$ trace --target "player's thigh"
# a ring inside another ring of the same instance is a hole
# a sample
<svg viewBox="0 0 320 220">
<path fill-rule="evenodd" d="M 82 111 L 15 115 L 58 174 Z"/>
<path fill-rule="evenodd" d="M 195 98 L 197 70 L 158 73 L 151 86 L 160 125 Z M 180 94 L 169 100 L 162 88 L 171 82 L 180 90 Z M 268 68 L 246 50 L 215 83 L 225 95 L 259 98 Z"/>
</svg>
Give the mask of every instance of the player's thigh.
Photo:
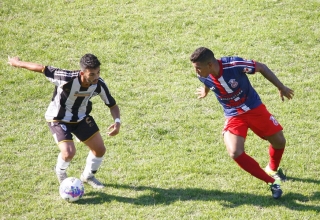
<svg viewBox="0 0 320 220">
<path fill-rule="evenodd" d="M 94 119 L 90 116 L 86 116 L 83 120 L 79 122 L 75 129 L 72 131 L 73 133 L 80 141 L 85 142 L 90 139 L 98 132 L 99 132 L 99 129 Z"/>
<path fill-rule="evenodd" d="M 244 113 L 243 115 L 240 115 L 232 117 L 226 118 L 225 123 L 223 130 L 223 133 L 225 133 L 228 131 L 233 134 L 239 136 L 243 137 L 245 139 L 247 135 L 248 129 L 248 125 L 246 121 L 246 117 Z"/>
<path fill-rule="evenodd" d="M 76 149 L 73 141 L 71 132 L 73 128 L 72 125 L 62 122 L 48 122 L 48 125 L 51 132 L 53 136 L 55 141 L 57 144 L 59 148 L 61 153 L 62 159 L 66 161 L 70 161 L 74 156 L 76 152 Z"/>
<path fill-rule="evenodd" d="M 224 134 L 224 140 L 229 156 L 234 159 L 241 155 L 244 151 L 244 148 L 245 138 L 234 134 L 229 131 L 226 131 Z"/>
<path fill-rule="evenodd" d="M 280 124 L 270 112 L 266 109 L 265 105 L 260 105 L 259 107 L 250 111 L 250 117 L 247 118 L 248 123 L 251 130 L 256 134 L 263 139 L 267 139 L 267 137 L 271 137 L 271 136 L 275 135 L 280 138 L 280 134 L 276 134 L 281 131 L 282 131 L 283 128 Z M 278 138 L 274 138 L 275 140 Z"/>
<path fill-rule="evenodd" d="M 82 143 L 85 143 L 93 153 L 94 155 L 98 157 L 102 157 L 105 154 L 106 150 L 103 140 L 99 131 L 92 136 L 92 137 Z"/>
<path fill-rule="evenodd" d="M 98 157 L 102 157 L 105 153 L 106 150 L 98 127 L 95 121 L 92 116 L 88 116 L 85 118 L 80 122 L 79 123 L 77 127 L 73 132 L 73 134 L 77 136 L 77 138 L 87 145 L 93 153 L 94 155 Z"/>
<path fill-rule="evenodd" d="M 59 145 L 60 142 L 72 141 L 73 140 L 72 135 L 72 126 L 63 122 L 48 122 L 48 125 L 51 132 L 56 143 Z"/>
</svg>

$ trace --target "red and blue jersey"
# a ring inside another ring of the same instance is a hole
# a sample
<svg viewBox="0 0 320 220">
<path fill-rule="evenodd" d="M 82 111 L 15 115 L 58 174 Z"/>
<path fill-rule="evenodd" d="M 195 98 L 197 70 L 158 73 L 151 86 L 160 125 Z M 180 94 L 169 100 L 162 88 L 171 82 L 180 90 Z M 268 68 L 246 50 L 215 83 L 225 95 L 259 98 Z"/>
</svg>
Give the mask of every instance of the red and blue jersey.
<svg viewBox="0 0 320 220">
<path fill-rule="evenodd" d="M 210 74 L 207 78 L 202 77 L 198 76 L 199 80 L 208 88 L 215 93 L 216 97 L 222 106 L 223 107 L 225 116 L 228 117 L 239 115 L 246 112 L 259 106 L 262 102 L 258 94 L 252 86 L 246 74 L 255 74 L 255 62 L 252 60 L 246 60 L 242 58 L 232 56 L 234 57 L 222 57 L 219 61 L 220 69 L 219 76 L 216 77 Z"/>
</svg>

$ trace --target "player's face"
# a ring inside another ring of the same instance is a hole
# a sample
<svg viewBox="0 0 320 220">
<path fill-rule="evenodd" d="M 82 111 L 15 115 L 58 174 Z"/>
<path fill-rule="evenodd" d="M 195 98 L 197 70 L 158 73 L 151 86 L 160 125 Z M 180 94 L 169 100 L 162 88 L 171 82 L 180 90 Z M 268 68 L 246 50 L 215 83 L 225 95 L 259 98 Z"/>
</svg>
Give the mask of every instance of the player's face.
<svg viewBox="0 0 320 220">
<path fill-rule="evenodd" d="M 210 73 L 211 72 L 209 63 L 201 62 L 196 62 L 192 63 L 193 66 L 194 67 L 197 74 L 197 76 L 203 77 L 207 78 Z"/>
<path fill-rule="evenodd" d="M 82 81 L 84 85 L 98 84 L 98 80 L 100 76 L 100 67 L 99 67 L 95 69 L 85 69 L 82 73 Z"/>
</svg>

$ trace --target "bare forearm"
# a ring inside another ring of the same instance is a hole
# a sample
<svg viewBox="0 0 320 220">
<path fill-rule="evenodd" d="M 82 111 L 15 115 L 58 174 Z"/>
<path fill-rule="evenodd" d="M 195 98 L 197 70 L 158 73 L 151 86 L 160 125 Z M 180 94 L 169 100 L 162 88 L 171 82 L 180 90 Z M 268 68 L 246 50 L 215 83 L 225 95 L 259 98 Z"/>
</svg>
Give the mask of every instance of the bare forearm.
<svg viewBox="0 0 320 220">
<path fill-rule="evenodd" d="M 121 124 L 120 119 L 120 111 L 118 106 L 116 105 L 114 105 L 114 106 L 110 108 L 110 111 L 112 116 L 114 120 L 114 122 L 111 126 L 110 125 L 108 129 L 112 129 L 112 131 L 107 133 L 110 136 L 114 136 L 118 134 L 119 133 Z"/>
<path fill-rule="evenodd" d="M 35 63 L 27 62 L 20 61 L 19 64 L 19 66 L 17 67 L 28 69 L 28 70 L 42 73 L 44 69 L 44 66 L 40 64 Z"/>
<path fill-rule="evenodd" d="M 278 88 L 281 99 L 284 101 L 284 97 L 289 98 L 287 99 L 292 99 L 294 95 L 294 91 L 291 89 L 282 84 L 282 83 L 270 69 L 264 64 L 257 62 L 256 63 L 256 72 L 259 72 L 268 80 L 275 86 Z"/>
<path fill-rule="evenodd" d="M 279 89 L 283 88 L 285 86 L 282 83 L 272 71 L 264 64 L 259 63 L 259 67 L 257 71 L 258 72 L 259 72 L 269 81 L 275 86 Z"/>
<path fill-rule="evenodd" d="M 42 65 L 37 63 L 27 62 L 22 61 L 17 57 L 11 57 L 13 58 L 8 57 L 8 64 L 15 67 L 24 68 L 28 70 L 42 73 L 45 67 L 45 66 Z"/>
<path fill-rule="evenodd" d="M 118 106 L 119 105 L 116 105 L 110 108 L 110 112 L 113 118 L 114 119 L 119 118 L 120 120 L 120 110 Z"/>
</svg>

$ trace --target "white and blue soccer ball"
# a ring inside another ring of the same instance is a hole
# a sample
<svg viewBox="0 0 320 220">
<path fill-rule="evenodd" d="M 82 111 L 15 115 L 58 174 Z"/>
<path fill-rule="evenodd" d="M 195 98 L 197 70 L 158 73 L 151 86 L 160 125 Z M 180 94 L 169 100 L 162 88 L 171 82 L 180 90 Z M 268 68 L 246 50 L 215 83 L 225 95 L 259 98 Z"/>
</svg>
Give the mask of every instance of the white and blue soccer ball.
<svg viewBox="0 0 320 220">
<path fill-rule="evenodd" d="M 60 196 L 65 200 L 69 202 L 74 202 L 80 199 L 84 194 L 84 186 L 81 180 L 77 178 L 73 177 L 69 177 L 67 178 L 61 182 L 59 189 Z"/>
</svg>

